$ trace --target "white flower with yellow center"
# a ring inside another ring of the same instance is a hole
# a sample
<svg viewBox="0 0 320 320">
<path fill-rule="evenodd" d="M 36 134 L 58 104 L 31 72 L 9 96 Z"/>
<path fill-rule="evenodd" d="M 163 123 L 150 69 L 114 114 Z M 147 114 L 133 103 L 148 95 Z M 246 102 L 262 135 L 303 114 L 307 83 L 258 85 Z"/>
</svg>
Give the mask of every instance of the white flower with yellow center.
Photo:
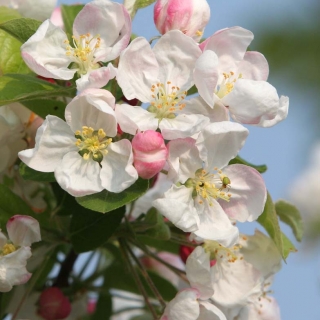
<svg viewBox="0 0 320 320">
<path fill-rule="evenodd" d="M 187 137 L 199 132 L 210 120 L 204 115 L 188 112 L 190 101 L 186 100 L 187 91 L 193 84 L 193 71 L 197 57 L 201 56 L 201 51 L 195 41 L 178 30 L 173 30 L 162 36 L 152 49 L 146 39 L 140 37 L 133 40 L 129 46 L 121 53 L 117 75 L 117 80 L 127 100 L 136 99 L 147 104 L 147 110 L 139 106 L 135 107 L 124 104 L 116 108 L 117 117 L 122 130 L 131 134 L 135 134 L 137 130 L 142 131 L 160 129 L 164 138 L 168 140 Z"/>
<path fill-rule="evenodd" d="M 0 230 L 0 292 L 7 292 L 11 290 L 14 285 L 24 284 L 30 279 L 31 275 L 26 268 L 27 260 L 32 256 L 30 246 L 33 242 L 37 242 L 41 240 L 39 222 L 32 217 L 20 215 L 16 215 L 11 217 L 7 223 L 7 229 L 9 240 L 6 237 Z"/>
<path fill-rule="evenodd" d="M 228 122 L 218 122 L 205 127 L 196 140 L 189 138 L 170 141 L 168 145 L 169 153 L 168 161 L 170 166 L 168 176 L 176 183 L 164 194 L 164 198 L 156 200 L 152 203 L 160 212 L 179 228 L 186 232 L 192 232 L 197 238 L 215 240 L 225 246 L 230 246 L 238 240 L 238 230 L 229 219 L 241 221 L 253 221 L 262 213 L 266 199 L 266 189 L 262 177 L 255 169 L 238 164 L 226 166 L 231 159 L 236 156 L 243 144 L 249 131 L 239 124 Z"/>
<path fill-rule="evenodd" d="M 275 88 L 267 82 L 269 70 L 268 64 L 265 58 L 261 53 L 252 51 L 247 51 L 247 48 L 253 39 L 253 34 L 248 30 L 238 27 L 224 29 L 219 31 L 199 45 L 203 53 L 196 63 L 194 75 L 195 83 L 198 89 L 199 94 L 209 106 L 203 114 L 217 113 L 217 108 L 222 113 L 225 108 L 224 120 L 228 120 L 228 112 L 235 121 L 245 124 L 250 124 L 264 127 L 268 127 L 272 126 L 286 118 L 288 111 L 289 101 L 288 97 L 283 96 L 279 97 Z"/>
<path fill-rule="evenodd" d="M 106 0 L 95 0 L 86 5 L 80 12 L 75 19 L 73 27 L 73 34 L 71 43 L 67 40 L 67 36 L 64 31 L 47 20 L 42 24 L 34 35 L 25 43 L 21 46 L 21 54 L 27 65 L 36 73 L 44 77 L 58 79 L 67 80 L 72 79 L 75 73 L 81 78 L 77 80 L 77 88 L 80 92 L 86 88 L 92 87 L 99 88 L 105 85 L 109 80 L 115 76 L 115 71 L 110 63 L 106 68 L 103 64 L 118 57 L 120 53 L 129 43 L 131 32 L 131 20 L 129 15 L 123 5 Z"/>
<path fill-rule="evenodd" d="M 118 141 L 113 140 L 117 133 L 117 124 L 114 112 L 115 100 L 111 93 L 105 90 L 97 89 L 87 89 L 80 95 L 76 97 L 67 105 L 65 113 L 66 122 L 57 117 L 49 115 L 37 132 L 35 148 L 26 150 L 19 153 L 20 159 L 33 169 L 44 172 L 54 172 L 56 180 L 64 190 L 77 197 L 96 193 L 105 189 L 111 192 L 120 192 L 132 185 L 138 178 L 137 172 L 133 166 L 133 155 L 130 141 L 125 139 Z"/>
<path fill-rule="evenodd" d="M 257 230 L 253 236 L 240 235 L 238 244 L 230 248 L 226 248 L 214 241 L 205 241 L 204 248 L 207 254 L 210 253 L 210 259 L 215 262 L 211 268 L 213 294 L 211 298 L 221 309 L 229 319 L 254 320 L 275 320 L 280 319 L 279 312 L 276 301 L 268 295 L 273 275 L 280 270 L 282 258 L 272 239 Z"/>
</svg>

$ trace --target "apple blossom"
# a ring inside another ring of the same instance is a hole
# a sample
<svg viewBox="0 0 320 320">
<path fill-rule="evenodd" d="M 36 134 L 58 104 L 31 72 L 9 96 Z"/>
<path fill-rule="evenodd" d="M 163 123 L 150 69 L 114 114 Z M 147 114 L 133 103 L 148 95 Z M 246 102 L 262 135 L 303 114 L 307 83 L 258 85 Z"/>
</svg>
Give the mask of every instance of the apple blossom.
<svg viewBox="0 0 320 320">
<path fill-rule="evenodd" d="M 195 40 L 200 41 L 205 27 L 210 19 L 210 8 L 206 0 L 186 0 L 182 1 L 178 0 L 157 0 L 154 7 L 154 19 L 156 27 L 161 34 L 164 34 L 168 31 L 178 29 Z"/>
<path fill-rule="evenodd" d="M 218 320 L 225 320 L 227 319 L 223 313 L 209 300 L 214 292 L 212 286 L 212 277 L 210 269 L 210 265 L 209 254 L 205 253 L 203 248 L 199 246 L 192 253 L 187 260 L 186 269 L 186 274 L 192 288 L 185 289 L 177 293 L 176 297 L 169 302 L 160 320 L 178 320 L 182 319 L 191 320 L 203 320 L 207 319 Z"/>
<path fill-rule="evenodd" d="M 256 230 L 253 236 L 240 235 L 239 244 L 228 249 L 213 241 L 205 241 L 204 247 L 206 252 L 210 252 L 211 259 L 215 259 L 216 263 L 211 267 L 212 279 L 212 285 L 214 292 L 212 299 L 226 315 L 228 319 L 235 319 L 240 314 L 252 313 L 263 314 L 263 306 L 266 304 L 261 304 L 262 297 L 266 297 L 271 278 L 281 267 L 281 256 L 273 241 L 262 233 Z M 252 320 L 265 319 L 262 317 L 252 318 L 240 317 L 240 319 L 248 319 Z M 277 313 L 276 307 L 273 312 Z"/>
<path fill-rule="evenodd" d="M 177 30 L 173 30 L 162 36 L 152 49 L 146 39 L 139 37 L 133 40 L 129 46 L 121 53 L 117 75 L 117 80 L 126 98 L 130 100 L 136 98 L 149 105 L 146 110 L 139 106 L 135 107 L 124 104 L 116 108 L 117 117 L 122 130 L 133 135 L 138 131 L 155 130 L 159 127 L 165 140 L 169 140 L 191 136 L 201 130 L 210 120 L 201 114 L 187 114 L 187 110 L 191 102 L 185 100 L 187 91 L 193 84 L 193 78 L 192 74 L 196 59 L 201 55 L 201 51 L 196 43 L 189 37 Z"/>
<path fill-rule="evenodd" d="M 168 152 L 161 134 L 152 130 L 148 130 L 142 133 L 137 133 L 134 137 L 132 141 L 132 145 L 134 158 L 134 165 L 140 177 L 145 179 L 149 179 L 154 176 L 162 170 L 166 162 L 167 154 Z"/>
<path fill-rule="evenodd" d="M 94 0 L 84 6 L 75 19 L 73 27 L 72 43 L 70 44 L 64 31 L 48 20 L 43 23 L 32 37 L 25 43 L 21 46 L 21 53 L 24 60 L 29 67 L 36 73 L 44 77 L 58 79 L 67 80 L 72 79 L 76 71 L 80 77 L 77 81 L 77 88 L 81 91 L 89 87 L 102 87 L 116 74 L 111 64 L 106 67 L 100 65 L 118 57 L 120 53 L 127 45 L 130 39 L 131 29 L 131 22 L 130 17 L 123 5 L 106 0 Z M 72 64 L 71 70 L 67 67 Z"/>
<path fill-rule="evenodd" d="M 30 18 L 36 19 L 42 21 L 49 18 L 55 7 L 57 3 L 57 0 L 0 0 L 0 6 L 5 6 L 10 7 L 16 10 L 25 17 Z"/>
<path fill-rule="evenodd" d="M 106 189 L 112 192 L 120 192 L 132 185 L 138 179 L 138 174 L 132 165 L 133 159 L 131 144 L 128 140 L 124 139 L 113 143 L 111 138 L 117 135 L 117 124 L 114 112 L 115 100 L 111 93 L 105 90 L 97 89 L 87 89 L 80 95 L 74 98 L 67 106 L 65 112 L 66 122 L 57 117 L 49 115 L 37 132 L 35 148 L 19 152 L 20 159 L 33 169 L 44 172 L 54 172 L 56 180 L 64 190 L 77 197 L 96 193 Z"/>
<path fill-rule="evenodd" d="M 7 220 L 7 230 L 9 238 L 9 242 L 5 236 L 0 230 L 0 292 L 7 292 L 11 290 L 14 285 L 18 285 L 26 283 L 30 279 L 31 275 L 26 268 L 27 261 L 31 256 L 31 251 L 30 246 L 33 242 L 37 242 L 41 240 L 39 222 L 30 216 L 16 215 Z"/>
<path fill-rule="evenodd" d="M 13 165 L 17 158 L 17 153 L 29 146 L 33 146 L 35 131 L 41 123 L 41 119 L 25 107 L 19 103 L 13 103 L 13 104 L 2 106 L 0 109 L 0 144 L 1 142 L 0 150 L 1 154 L 0 163 L 0 173 L 2 173 Z"/>
<path fill-rule="evenodd" d="M 217 122 L 206 127 L 200 134 L 197 140 L 189 138 L 170 141 L 168 145 L 169 151 L 168 161 L 170 166 L 168 177 L 173 179 L 179 185 L 174 185 L 164 193 L 164 198 L 155 200 L 153 206 L 179 228 L 186 232 L 193 232 L 197 238 L 216 240 L 227 247 L 233 244 L 238 240 L 238 229 L 230 223 L 230 218 L 242 221 L 253 221 L 262 213 L 266 199 L 266 189 L 262 177 L 255 169 L 238 164 L 225 167 L 231 159 L 235 157 L 244 143 L 248 133 L 247 129 L 239 124 L 227 122 Z"/>
<path fill-rule="evenodd" d="M 238 27 L 233 27 L 220 30 L 201 44 L 200 47 L 203 51 L 203 53 L 196 63 L 194 75 L 195 83 L 201 96 L 211 108 L 219 108 L 223 107 L 227 108 L 231 116 L 234 120 L 244 124 L 250 124 L 265 127 L 270 127 L 283 120 L 287 117 L 289 102 L 288 97 L 283 96 L 279 97 L 275 88 L 266 81 L 268 77 L 269 69 L 268 64 L 265 58 L 261 53 L 252 51 L 246 51 L 253 38 L 253 34 L 248 30 Z"/>
</svg>

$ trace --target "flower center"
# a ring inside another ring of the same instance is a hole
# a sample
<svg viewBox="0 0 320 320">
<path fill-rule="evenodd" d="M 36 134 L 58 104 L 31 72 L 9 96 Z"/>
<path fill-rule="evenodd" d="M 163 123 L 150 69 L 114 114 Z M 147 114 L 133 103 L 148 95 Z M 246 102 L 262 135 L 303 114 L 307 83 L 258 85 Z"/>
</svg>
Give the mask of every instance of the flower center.
<svg viewBox="0 0 320 320">
<path fill-rule="evenodd" d="M 68 40 L 63 41 L 66 45 L 66 55 L 70 57 L 77 64 L 79 69 L 78 72 L 81 75 L 85 74 L 89 71 L 99 68 L 101 66 L 95 60 L 95 53 L 96 49 L 100 48 L 101 39 L 99 35 L 92 36 L 88 33 L 78 37 L 72 36 L 73 42 L 73 48 L 70 44 Z"/>
<path fill-rule="evenodd" d="M 217 171 L 217 174 L 209 173 L 203 169 L 198 169 L 195 174 L 195 178 L 190 178 L 185 182 L 186 187 L 193 187 L 193 197 L 200 197 L 199 203 L 202 204 L 204 200 L 208 201 L 210 206 L 214 205 L 210 199 L 222 199 L 226 201 L 229 201 L 231 197 L 231 194 L 222 190 L 227 189 L 228 192 L 230 188 L 231 180 L 219 170 L 217 168 L 213 168 Z"/>
<path fill-rule="evenodd" d="M 205 251 L 210 253 L 210 260 L 221 261 L 226 261 L 232 263 L 239 259 L 243 259 L 242 255 L 238 252 L 241 248 L 241 246 L 239 245 L 235 245 L 230 248 L 223 247 L 222 245 L 215 241 L 210 240 L 206 240 L 204 244 L 204 247 Z"/>
<path fill-rule="evenodd" d="M 235 72 L 230 71 L 230 73 L 223 73 L 223 78 L 220 84 L 219 83 L 216 89 L 215 94 L 221 99 L 226 95 L 230 93 L 233 90 L 235 82 L 239 79 L 242 78 L 242 74 L 240 73 L 237 78 L 234 73 Z"/>
<path fill-rule="evenodd" d="M 175 86 L 171 86 L 171 82 L 169 80 L 165 85 L 162 83 L 157 83 L 156 85 L 152 85 L 151 89 L 151 95 L 152 99 L 151 100 L 150 105 L 147 110 L 152 113 L 154 113 L 159 120 L 160 121 L 165 118 L 172 119 L 176 117 L 176 113 L 182 110 L 185 106 L 184 100 L 186 95 L 187 95 L 187 91 L 181 91 L 179 87 Z"/>
<path fill-rule="evenodd" d="M 2 249 L 2 255 L 4 256 L 16 251 L 18 249 L 12 244 L 8 243 L 4 245 Z"/>
<path fill-rule="evenodd" d="M 108 154 L 108 150 L 107 149 L 109 145 L 112 141 L 112 139 L 107 137 L 103 129 L 95 130 L 91 127 L 83 126 L 81 131 L 79 130 L 75 132 L 75 137 L 78 139 L 75 143 L 79 150 L 79 154 L 86 160 L 91 159 L 99 163 L 103 160 L 103 156 Z"/>
</svg>

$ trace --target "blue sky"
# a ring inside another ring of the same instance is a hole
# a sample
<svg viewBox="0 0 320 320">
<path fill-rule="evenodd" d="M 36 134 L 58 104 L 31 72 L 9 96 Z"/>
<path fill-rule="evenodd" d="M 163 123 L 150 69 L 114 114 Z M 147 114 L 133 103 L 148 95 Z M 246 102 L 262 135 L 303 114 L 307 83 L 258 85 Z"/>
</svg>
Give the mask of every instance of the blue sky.
<svg viewBox="0 0 320 320">
<path fill-rule="evenodd" d="M 267 164 L 269 169 L 264 176 L 268 188 L 274 200 L 287 197 L 287 190 L 298 174 L 307 164 L 308 159 L 307 155 L 315 140 L 316 129 L 311 126 L 313 114 L 311 110 L 316 98 L 314 92 L 305 90 L 301 92 L 290 84 L 286 74 L 278 75 L 274 74 L 271 64 L 269 82 L 277 88 L 279 95 L 286 95 L 290 97 L 290 109 L 288 119 L 272 128 L 267 129 L 248 127 L 251 133 L 241 154 L 246 160 L 256 164 Z M 315 19 L 313 11 L 318 0 L 262 0 L 258 1 L 254 0 L 207 0 L 211 8 L 211 20 L 205 31 L 206 38 L 219 29 L 238 25 L 253 31 L 257 40 L 266 28 L 278 28 L 277 32 L 281 33 L 286 28 L 290 28 L 294 24 L 306 25 L 314 23 Z M 319 252 L 305 253 L 305 249 L 298 244 L 299 252 L 291 255 L 280 273 L 276 275 L 273 287 L 274 295 L 279 303 L 283 320 L 299 320 L 303 319 L 314 320 L 320 320 L 320 265 Z M 153 24 L 152 7 L 139 11 L 133 24 L 133 32 L 148 39 L 158 34 Z M 70 4 L 80 2 L 63 0 L 59 3 Z M 284 231 L 293 240 L 291 231 L 284 227 Z M 247 230 L 253 230 L 252 226 L 243 228 Z M 254 41 L 250 50 L 255 50 Z M 283 20 L 287 21 L 286 26 L 282 24 Z"/>
</svg>

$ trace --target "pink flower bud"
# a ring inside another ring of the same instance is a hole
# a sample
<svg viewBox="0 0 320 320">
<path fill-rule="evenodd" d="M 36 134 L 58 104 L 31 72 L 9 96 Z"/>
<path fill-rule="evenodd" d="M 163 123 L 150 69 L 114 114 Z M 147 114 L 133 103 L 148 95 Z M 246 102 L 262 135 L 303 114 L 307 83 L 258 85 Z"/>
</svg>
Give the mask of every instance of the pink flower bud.
<svg viewBox="0 0 320 320">
<path fill-rule="evenodd" d="M 63 319 L 67 318 L 71 311 L 71 305 L 69 300 L 62 292 L 59 288 L 55 287 L 51 287 L 43 291 L 40 296 L 38 314 L 43 318 L 47 320 L 56 320 Z"/>
<path fill-rule="evenodd" d="M 157 0 L 157 1 L 154 7 L 154 19 L 157 29 L 162 35 L 171 30 L 178 29 L 198 42 L 203 35 L 203 31 L 210 17 L 210 8 L 206 0 Z"/>
<path fill-rule="evenodd" d="M 161 171 L 165 164 L 168 152 L 161 134 L 157 132 L 150 130 L 144 131 L 146 132 L 136 134 L 132 141 L 132 145 L 134 157 L 134 165 L 140 177 L 145 179 L 149 179 Z"/>
</svg>

